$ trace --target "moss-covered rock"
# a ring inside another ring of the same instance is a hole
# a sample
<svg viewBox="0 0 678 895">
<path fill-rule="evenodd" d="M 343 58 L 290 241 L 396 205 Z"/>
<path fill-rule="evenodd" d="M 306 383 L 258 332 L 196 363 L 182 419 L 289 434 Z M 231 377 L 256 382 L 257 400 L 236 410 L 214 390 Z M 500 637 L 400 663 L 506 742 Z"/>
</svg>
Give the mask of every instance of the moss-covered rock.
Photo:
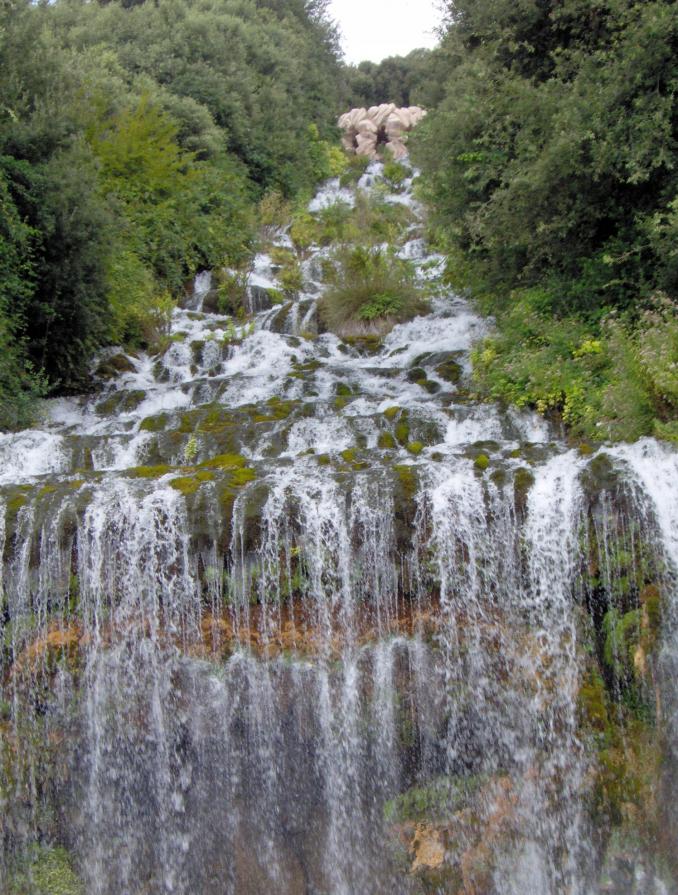
<svg viewBox="0 0 678 895">
<path fill-rule="evenodd" d="M 459 363 L 451 358 L 439 364 L 435 368 L 435 373 L 444 380 L 453 384 L 457 384 L 460 380 L 463 374 L 463 369 Z"/>
<path fill-rule="evenodd" d="M 481 453 L 475 457 L 474 462 L 474 468 L 479 471 L 484 472 L 488 468 L 490 464 L 490 460 L 487 454 Z"/>
<path fill-rule="evenodd" d="M 135 365 L 131 358 L 123 353 L 117 353 L 107 358 L 100 363 L 96 369 L 95 374 L 98 377 L 104 379 L 111 379 L 123 373 L 135 371 Z"/>
<path fill-rule="evenodd" d="M 198 464 L 199 467 L 205 467 L 213 469 L 232 470 L 241 469 L 246 466 L 247 461 L 242 455 L 229 453 L 216 456 L 205 460 Z"/>
<path fill-rule="evenodd" d="M 127 391 L 117 391 L 105 399 L 99 402 L 95 407 L 96 414 L 102 416 L 108 416 L 121 413 L 129 413 L 135 410 L 142 402 L 146 397 L 146 391 L 138 389 Z"/>
<path fill-rule="evenodd" d="M 381 432 L 379 435 L 377 444 L 380 449 L 386 449 L 388 450 L 395 449 L 397 445 L 394 436 L 389 432 Z"/>
<path fill-rule="evenodd" d="M 514 483 L 514 501 L 517 512 L 523 515 L 527 508 L 527 504 L 529 492 L 535 481 L 533 472 L 528 467 L 520 467 L 514 471 L 513 485 Z"/>
<path fill-rule="evenodd" d="M 167 413 L 162 413 L 155 416 L 144 418 L 139 427 L 140 431 L 153 432 L 153 433 L 163 431 L 166 429 L 169 418 Z"/>
<path fill-rule="evenodd" d="M 200 470 L 189 476 L 182 476 L 171 480 L 169 484 L 173 488 L 186 496 L 194 494 L 203 483 L 214 481 L 214 474 L 207 470 Z"/>
<path fill-rule="evenodd" d="M 134 478 L 145 478 L 149 479 L 162 477 L 172 471 L 173 467 L 166 464 L 159 464 L 161 465 L 147 466 L 143 466 L 133 467 L 125 471 L 125 475 Z"/>
<path fill-rule="evenodd" d="M 19 861 L 18 865 L 10 876 L 7 895 L 84 895 L 85 887 L 74 871 L 70 855 L 65 849 L 59 847 L 37 846 L 32 849 Z"/>
<path fill-rule="evenodd" d="M 404 413 L 396 424 L 394 432 L 396 440 L 404 447 L 408 444 L 410 436 L 410 428 L 409 423 Z"/>
</svg>

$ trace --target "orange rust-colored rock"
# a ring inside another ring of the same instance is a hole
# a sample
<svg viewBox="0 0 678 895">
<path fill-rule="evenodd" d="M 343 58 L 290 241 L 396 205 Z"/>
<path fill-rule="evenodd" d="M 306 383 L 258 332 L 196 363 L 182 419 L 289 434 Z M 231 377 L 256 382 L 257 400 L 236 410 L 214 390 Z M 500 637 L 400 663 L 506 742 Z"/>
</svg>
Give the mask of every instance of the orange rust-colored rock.
<svg viewBox="0 0 678 895">
<path fill-rule="evenodd" d="M 411 844 L 411 848 L 414 853 L 414 861 L 411 868 L 412 872 L 422 869 L 439 868 L 445 860 L 445 849 L 441 839 L 441 831 L 432 826 L 418 823 Z"/>
<path fill-rule="evenodd" d="M 79 651 L 85 638 L 80 624 L 73 624 L 65 625 L 56 623 L 43 634 L 23 649 L 14 664 L 15 670 L 34 670 L 39 663 L 43 663 L 56 656 L 66 656 L 70 659 L 74 659 Z"/>
</svg>

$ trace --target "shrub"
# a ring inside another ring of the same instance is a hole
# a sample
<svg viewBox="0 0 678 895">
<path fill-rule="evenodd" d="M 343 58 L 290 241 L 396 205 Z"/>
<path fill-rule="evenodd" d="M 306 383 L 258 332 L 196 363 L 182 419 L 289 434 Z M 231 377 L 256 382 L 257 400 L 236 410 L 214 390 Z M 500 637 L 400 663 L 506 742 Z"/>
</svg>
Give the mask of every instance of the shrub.
<svg viewBox="0 0 678 895">
<path fill-rule="evenodd" d="M 595 439 L 630 440 L 646 435 L 675 439 L 678 434 L 678 310 L 673 302 L 660 294 L 638 320 L 625 316 L 610 315 L 599 324 L 589 323 L 576 316 L 555 317 L 551 314 L 549 296 L 540 288 L 512 293 L 508 308 L 497 315 L 498 332 L 478 345 L 472 353 L 475 382 L 487 396 L 534 409 L 541 413 L 557 413 L 575 434 Z"/>
<path fill-rule="evenodd" d="M 340 178 L 340 185 L 343 187 L 349 187 L 355 185 L 360 179 L 365 172 L 370 162 L 366 156 L 361 156 L 353 155 L 348 158 L 347 165 Z"/>
<path fill-rule="evenodd" d="M 224 269 L 220 269 L 213 274 L 216 283 L 217 293 L 217 305 L 220 313 L 234 315 L 243 313 L 246 302 L 247 274 L 241 272 Z"/>
<path fill-rule="evenodd" d="M 322 319 L 328 328 L 341 335 L 369 331 L 384 333 L 396 323 L 408 319 L 426 310 L 427 304 L 424 296 L 416 281 L 412 265 L 379 248 L 343 246 L 335 252 L 328 273 L 328 288 L 320 302 L 319 308 Z"/>
<path fill-rule="evenodd" d="M 407 178 L 408 176 L 408 170 L 401 164 L 393 159 L 389 159 L 384 163 L 383 174 L 384 178 L 388 181 L 393 188 L 398 189 Z"/>
</svg>

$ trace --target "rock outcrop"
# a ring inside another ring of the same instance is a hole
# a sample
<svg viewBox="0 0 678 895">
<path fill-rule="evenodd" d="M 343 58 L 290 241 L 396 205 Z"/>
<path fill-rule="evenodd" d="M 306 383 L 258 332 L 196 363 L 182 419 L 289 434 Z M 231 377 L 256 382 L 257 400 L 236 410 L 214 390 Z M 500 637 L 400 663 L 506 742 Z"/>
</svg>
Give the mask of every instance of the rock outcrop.
<svg viewBox="0 0 678 895">
<path fill-rule="evenodd" d="M 338 120 L 338 125 L 343 131 L 342 144 L 347 151 L 373 159 L 378 157 L 380 146 L 389 150 L 395 159 L 401 159 L 407 155 L 406 145 L 408 132 L 420 122 L 427 112 L 417 106 L 398 108 L 392 103 L 368 108 L 355 108 L 344 114 Z"/>
</svg>

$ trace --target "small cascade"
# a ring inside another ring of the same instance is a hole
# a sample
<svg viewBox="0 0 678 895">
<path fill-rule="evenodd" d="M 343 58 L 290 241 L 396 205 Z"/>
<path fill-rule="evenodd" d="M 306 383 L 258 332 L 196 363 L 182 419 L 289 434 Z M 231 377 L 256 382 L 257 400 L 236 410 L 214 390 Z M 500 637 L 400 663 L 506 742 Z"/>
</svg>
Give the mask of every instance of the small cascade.
<svg viewBox="0 0 678 895">
<path fill-rule="evenodd" d="M 397 189 L 385 182 L 383 164 L 374 162 L 354 188 L 326 183 L 308 207 L 314 220 L 375 195 L 404 215 L 394 249 L 430 292 L 430 310 L 373 341 L 325 333 L 318 313 L 329 246 L 296 246 L 286 230 L 274 231 L 247 278 L 248 320 L 213 312 L 213 277 L 201 272 L 184 307 L 175 309 L 167 349 L 158 357 L 109 349 L 98 361 L 95 393 L 50 401 L 42 428 L 0 437 L 0 541 L 3 545 L 0 683 L 0 890 L 9 892 L 28 855 L 66 849 L 86 895 L 471 895 L 658 895 L 670 891 L 672 867 L 651 851 L 653 837 L 670 857 L 678 820 L 678 452 L 653 440 L 585 452 L 569 448 L 559 431 L 535 415 L 477 402 L 470 384 L 470 350 L 490 325 L 442 283 L 444 260 L 426 248 L 413 171 Z M 292 255 L 299 287 L 283 289 L 279 261 Z M 635 781 L 636 792 L 614 790 L 623 773 Z"/>
</svg>

